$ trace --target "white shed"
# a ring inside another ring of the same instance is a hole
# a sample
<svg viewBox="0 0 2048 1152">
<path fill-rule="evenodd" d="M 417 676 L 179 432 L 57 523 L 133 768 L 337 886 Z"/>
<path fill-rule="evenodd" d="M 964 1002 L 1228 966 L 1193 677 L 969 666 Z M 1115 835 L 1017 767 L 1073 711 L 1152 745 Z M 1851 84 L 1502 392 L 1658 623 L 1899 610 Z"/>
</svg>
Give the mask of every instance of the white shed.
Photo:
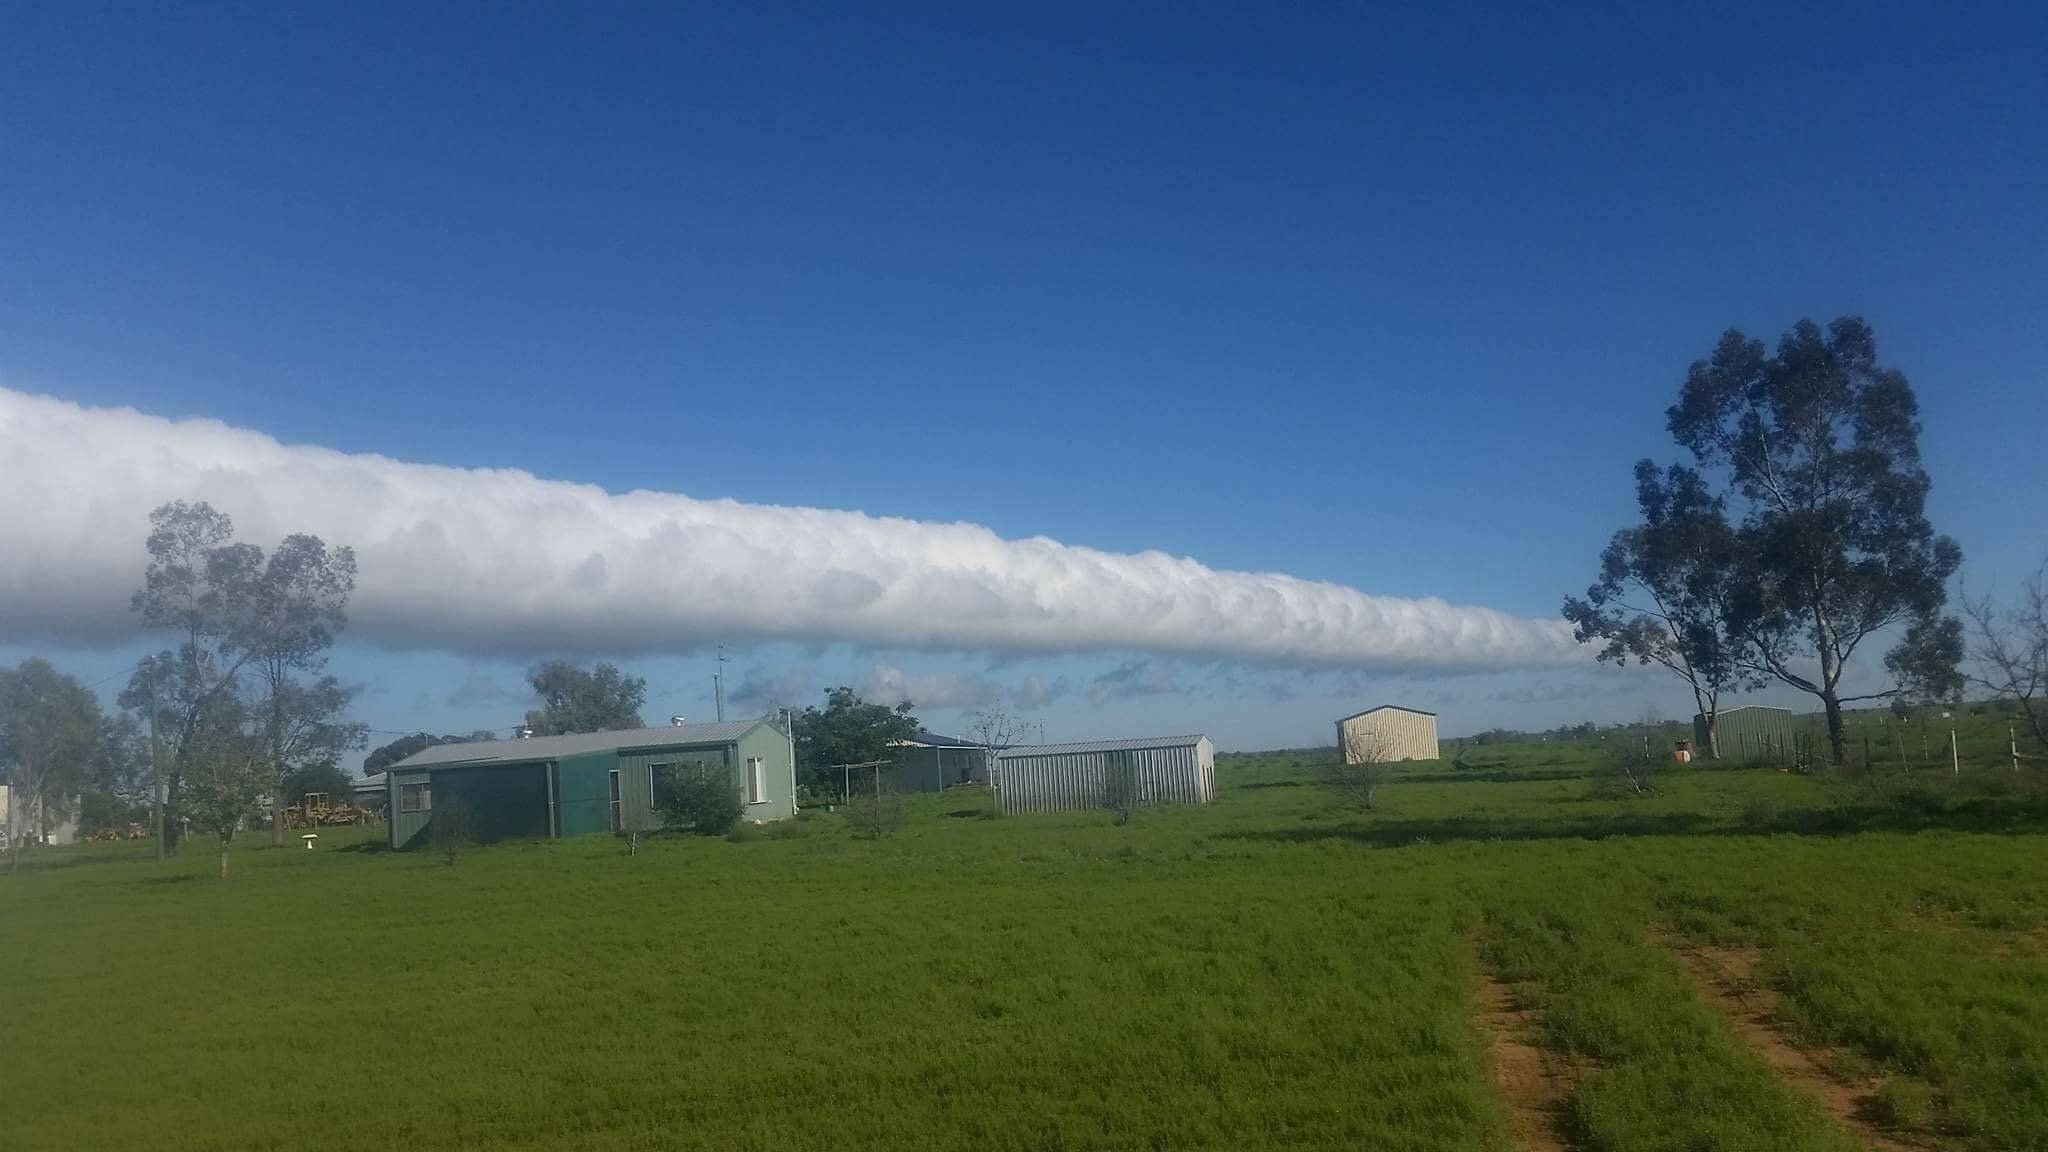
<svg viewBox="0 0 2048 1152">
<path fill-rule="evenodd" d="M 1436 713 L 1394 705 L 1380 705 L 1337 720 L 1338 745 L 1346 763 L 1356 763 L 1369 758 L 1385 761 L 1440 759 Z"/>
<path fill-rule="evenodd" d="M 1084 810 L 1110 807 L 1115 793 L 1128 792 L 1135 805 L 1211 802 L 1215 797 L 1213 743 L 1203 734 L 1160 738 L 1114 740 L 1011 747 L 998 755 L 995 789 L 1003 812 Z"/>
</svg>

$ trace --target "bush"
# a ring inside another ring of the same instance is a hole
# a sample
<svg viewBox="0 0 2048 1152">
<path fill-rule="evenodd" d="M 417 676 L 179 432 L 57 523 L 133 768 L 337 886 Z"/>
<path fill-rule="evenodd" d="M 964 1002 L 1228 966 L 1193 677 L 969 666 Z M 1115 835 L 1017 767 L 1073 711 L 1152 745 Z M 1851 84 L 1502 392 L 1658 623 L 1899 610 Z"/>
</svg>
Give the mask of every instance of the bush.
<svg viewBox="0 0 2048 1152">
<path fill-rule="evenodd" d="M 1744 827 L 1753 831 L 1759 831 L 1769 828 L 1776 820 L 1778 811 L 1777 806 L 1771 799 L 1759 797 L 1749 801 L 1742 807 L 1741 818 Z"/>
<path fill-rule="evenodd" d="M 725 838 L 731 843 L 746 843 L 762 839 L 764 835 L 761 826 L 750 822 L 736 822 L 725 834 Z"/>
<path fill-rule="evenodd" d="M 461 850 L 473 840 L 473 822 L 471 809 L 465 801 L 451 797 L 434 806 L 430 819 L 430 838 L 435 848 L 444 854 L 445 862 L 451 866 L 455 863 Z"/>
<path fill-rule="evenodd" d="M 1934 1093 L 1929 1086 L 1917 1080 L 1901 1076 L 1886 1081 L 1871 1099 L 1869 1111 L 1876 1122 L 1886 1128 L 1911 1130 L 1924 1128 L 1931 1124 L 1935 1107 Z"/>
<path fill-rule="evenodd" d="M 731 830 L 739 821 L 743 808 L 739 790 L 726 772 L 716 769 L 706 769 L 695 766 L 677 766 L 666 770 L 667 792 L 661 814 L 667 827 L 702 835 L 722 835 Z"/>
</svg>

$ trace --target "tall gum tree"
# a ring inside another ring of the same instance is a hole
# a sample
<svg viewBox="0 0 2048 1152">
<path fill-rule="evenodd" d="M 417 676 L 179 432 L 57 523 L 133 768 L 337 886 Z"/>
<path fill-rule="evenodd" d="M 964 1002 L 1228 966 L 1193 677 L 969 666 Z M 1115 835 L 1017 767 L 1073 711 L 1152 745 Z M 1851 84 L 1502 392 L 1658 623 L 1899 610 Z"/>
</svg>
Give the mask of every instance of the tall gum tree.
<svg viewBox="0 0 2048 1152">
<path fill-rule="evenodd" d="M 1941 613 L 1962 554 L 1953 540 L 1936 534 L 1924 511 L 1930 480 L 1920 461 L 1917 399 L 1904 374 L 1879 364 L 1874 333 L 1860 318 L 1844 317 L 1823 329 L 1803 320 L 1781 338 L 1774 353 L 1735 329 L 1726 332 L 1710 357 L 1692 364 L 1677 403 L 1667 410 L 1667 427 L 1705 473 L 1726 483 L 1728 504 L 1742 513 L 1731 537 L 1740 574 L 1727 626 L 1739 665 L 1819 698 L 1825 714 L 1832 760 L 1840 764 L 1846 752 L 1842 705 L 1858 700 L 1944 691 L 1955 682 L 1956 626 Z M 1845 697 L 1843 676 L 1865 640 L 1891 631 L 1904 634 L 1886 662 L 1900 684 L 1893 690 Z"/>
</svg>

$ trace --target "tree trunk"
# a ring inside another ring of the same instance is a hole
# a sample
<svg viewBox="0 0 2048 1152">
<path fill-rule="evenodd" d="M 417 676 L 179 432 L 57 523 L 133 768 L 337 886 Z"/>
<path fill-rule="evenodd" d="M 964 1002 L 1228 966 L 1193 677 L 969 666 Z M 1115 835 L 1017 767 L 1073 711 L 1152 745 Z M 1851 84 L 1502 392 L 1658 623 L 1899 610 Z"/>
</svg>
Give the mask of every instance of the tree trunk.
<svg viewBox="0 0 2048 1152">
<path fill-rule="evenodd" d="M 1846 758 L 1846 737 L 1841 705 L 1838 692 L 1832 688 L 1827 688 L 1821 695 L 1824 708 L 1832 763 L 1838 768 L 1844 765 Z"/>
<path fill-rule="evenodd" d="M 182 771 L 175 762 L 166 777 L 164 800 L 161 811 L 163 826 L 163 840 L 166 855 L 175 855 L 179 844 L 182 824 L 179 815 L 178 796 L 182 781 Z"/>
<path fill-rule="evenodd" d="M 1704 712 L 1707 732 L 1707 747 L 1706 752 L 1709 760 L 1716 761 L 1721 759 L 1718 729 L 1718 709 Z"/>
<path fill-rule="evenodd" d="M 283 821 L 284 764 L 282 757 L 283 703 L 278 687 L 278 679 L 274 674 L 272 678 L 269 732 L 271 750 L 272 786 L 270 809 L 273 848 L 281 847 L 285 844 Z"/>
<path fill-rule="evenodd" d="M 225 881 L 229 875 L 229 849 L 228 842 L 221 841 L 219 857 L 219 878 Z"/>
</svg>

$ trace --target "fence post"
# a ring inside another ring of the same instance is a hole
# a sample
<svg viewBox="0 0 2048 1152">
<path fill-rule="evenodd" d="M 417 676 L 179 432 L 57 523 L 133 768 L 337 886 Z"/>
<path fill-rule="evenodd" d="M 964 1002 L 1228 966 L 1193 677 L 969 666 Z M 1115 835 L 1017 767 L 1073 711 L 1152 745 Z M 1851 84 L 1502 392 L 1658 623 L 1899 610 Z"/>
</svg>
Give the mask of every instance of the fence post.
<svg viewBox="0 0 2048 1152">
<path fill-rule="evenodd" d="M 1949 737 L 1952 766 L 1952 774 L 1959 776 L 1959 757 L 1957 748 L 1956 733 L 1952 725 Z"/>
<path fill-rule="evenodd" d="M 2020 759 L 2017 747 L 2016 731 L 2013 725 L 2009 723 L 2008 727 L 2009 745 L 2012 771 L 2017 774 L 2020 770 Z"/>
</svg>

